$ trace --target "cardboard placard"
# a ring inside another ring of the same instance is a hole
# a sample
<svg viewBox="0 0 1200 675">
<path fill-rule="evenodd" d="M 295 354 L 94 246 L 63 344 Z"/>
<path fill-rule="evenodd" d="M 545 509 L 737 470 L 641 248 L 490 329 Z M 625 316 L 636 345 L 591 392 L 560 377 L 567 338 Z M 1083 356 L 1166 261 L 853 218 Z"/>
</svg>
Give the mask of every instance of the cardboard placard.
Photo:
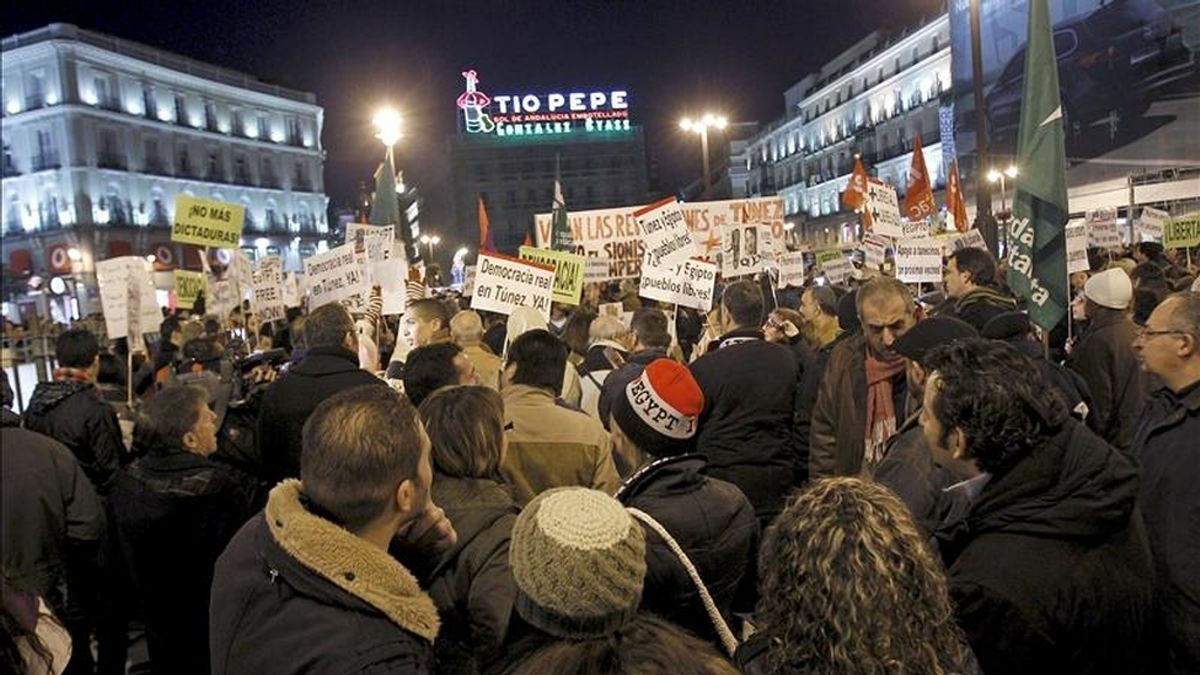
<svg viewBox="0 0 1200 675">
<path fill-rule="evenodd" d="M 300 307 L 302 303 L 299 285 L 299 280 L 294 272 L 287 272 L 284 277 L 282 289 L 282 295 L 284 304 L 286 308 Z"/>
<path fill-rule="evenodd" d="M 886 249 L 892 246 L 892 241 L 885 237 L 871 233 L 864 235 L 861 247 L 864 254 L 864 266 L 873 270 L 878 271 L 885 261 L 886 257 Z"/>
<path fill-rule="evenodd" d="M 815 252 L 816 262 L 824 274 L 829 284 L 843 284 L 852 272 L 854 266 L 839 248 Z"/>
<path fill-rule="evenodd" d="M 519 258 L 554 268 L 555 274 L 552 301 L 570 305 L 579 305 L 584 283 L 585 259 L 582 255 L 561 251 L 522 246 L 519 249 Z"/>
<path fill-rule="evenodd" d="M 715 263 L 695 259 L 685 261 L 675 269 L 656 268 L 643 270 L 639 293 L 641 297 L 672 304 L 676 304 L 707 312 L 712 308 L 714 290 L 718 269 Z"/>
<path fill-rule="evenodd" d="M 896 278 L 903 282 L 914 283 L 940 282 L 943 278 L 942 253 L 942 246 L 937 240 L 929 238 L 911 240 L 902 240 L 897 242 L 895 259 L 896 269 Z"/>
<path fill-rule="evenodd" d="M 353 246 L 355 253 L 365 254 L 370 262 L 380 262 L 392 258 L 395 242 L 395 225 L 383 225 L 379 226 L 361 223 L 347 223 L 346 228 L 345 243 Z"/>
<path fill-rule="evenodd" d="M 869 212 L 872 224 L 872 233 L 883 236 L 897 238 L 903 235 L 900 211 L 896 191 L 891 185 L 875 179 L 868 179 L 867 194 L 865 209 Z"/>
<path fill-rule="evenodd" d="M 466 266 L 464 270 L 464 280 L 462 288 L 462 295 L 465 297 L 472 297 L 474 292 L 476 273 L 476 268 L 475 264 L 470 266 Z"/>
<path fill-rule="evenodd" d="M 239 204 L 195 197 L 181 194 L 176 197 L 174 217 L 171 236 L 171 241 L 220 248 L 235 248 L 239 247 L 245 218 L 245 207 Z"/>
<path fill-rule="evenodd" d="M 173 271 L 176 306 L 183 309 L 192 310 L 200 293 L 206 290 L 206 278 L 204 273 L 177 269 Z M 209 304 L 206 298 L 206 306 Z"/>
<path fill-rule="evenodd" d="M 1138 232 L 1142 241 L 1161 241 L 1163 234 L 1163 224 L 1170 219 L 1170 214 L 1165 211 L 1151 207 L 1144 207 L 1138 221 Z"/>
<path fill-rule="evenodd" d="M 507 315 L 518 307 L 530 307 L 536 310 L 549 322 L 555 271 L 553 267 L 494 254 L 480 254 L 476 265 L 475 284 L 471 305 L 473 309 L 496 312 Z"/>
<path fill-rule="evenodd" d="M 157 331 L 163 319 L 155 294 L 153 280 L 146 268 L 145 260 L 136 256 L 125 256 L 96 262 L 96 273 L 107 336 L 111 339 L 135 336 L 139 337 L 144 333 Z"/>
<path fill-rule="evenodd" d="M 769 227 L 758 223 L 736 223 L 723 226 L 721 260 L 721 274 L 723 278 L 728 278 L 756 273 L 765 269 L 768 263 L 773 261 L 774 246 Z"/>
<path fill-rule="evenodd" d="M 1121 243 L 1121 237 L 1117 222 L 1117 211 L 1114 207 L 1086 212 L 1085 221 L 1088 238 L 1088 246 L 1108 249 L 1119 247 Z"/>
<path fill-rule="evenodd" d="M 401 256 L 380 261 L 373 261 L 369 263 L 370 275 L 373 285 L 380 286 L 381 298 L 383 303 L 381 312 L 385 315 L 397 315 L 405 313 L 407 298 L 407 286 L 405 282 L 408 275 L 406 262 Z"/>
<path fill-rule="evenodd" d="M 805 281 L 805 270 L 803 252 L 798 251 L 783 253 L 779 259 L 779 276 L 776 288 L 782 289 L 790 286 L 799 288 L 803 286 Z"/>
<path fill-rule="evenodd" d="M 1188 248 L 1200 245 L 1200 211 L 1173 218 L 1163 223 L 1163 244 L 1165 249 Z"/>
<path fill-rule="evenodd" d="M 1087 231 L 1083 220 L 1067 222 L 1065 229 L 1067 268 L 1068 275 L 1078 272 L 1086 272 L 1090 270 L 1090 265 L 1087 254 Z"/>
<path fill-rule="evenodd" d="M 947 248 L 948 252 L 952 252 L 966 248 L 977 248 L 987 250 L 986 242 L 981 232 L 977 229 L 973 228 L 964 233 L 949 240 Z"/>
<path fill-rule="evenodd" d="M 663 267 L 674 268 L 695 255 L 695 245 L 686 223 L 678 202 L 673 196 L 634 212 L 644 246 L 643 270 L 648 267 Z"/>
<path fill-rule="evenodd" d="M 356 256 L 352 245 L 343 245 L 322 253 L 311 256 L 304 260 L 305 280 L 310 296 L 310 309 L 314 309 L 328 303 L 352 299 L 356 296 L 369 294 L 369 287 L 364 269 L 361 263 L 365 256 Z"/>
</svg>

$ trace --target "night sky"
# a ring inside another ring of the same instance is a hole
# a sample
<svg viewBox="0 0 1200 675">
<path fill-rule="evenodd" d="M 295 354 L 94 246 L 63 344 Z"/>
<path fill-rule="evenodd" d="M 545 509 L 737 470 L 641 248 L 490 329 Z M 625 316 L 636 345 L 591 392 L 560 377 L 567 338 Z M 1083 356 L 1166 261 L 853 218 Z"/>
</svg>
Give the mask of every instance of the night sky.
<svg viewBox="0 0 1200 675">
<path fill-rule="evenodd" d="M 725 112 L 732 121 L 770 121 L 783 115 L 782 90 L 876 28 L 900 28 L 939 11 L 941 0 L 809 0 L 742 2 L 703 0 L 463 2 L 445 0 L 335 2 L 260 0 L 237 2 L 61 2 L 38 0 L 9 4 L 0 15 L 0 27 L 6 36 L 59 21 L 141 42 L 254 75 L 264 81 L 315 93 L 325 111 L 326 191 L 335 206 L 347 206 L 356 198 L 358 181 L 369 178 L 383 153 L 369 122 L 375 107 L 391 101 L 405 117 L 405 139 L 397 146 L 399 169 L 426 194 L 425 227 L 434 231 L 449 215 L 445 136 L 455 130 L 457 109 L 453 103 L 463 84 L 459 73 L 468 67 L 478 70 L 482 89 L 490 94 L 576 90 L 627 89 L 633 122 L 644 124 L 656 173 L 655 189 L 667 194 L 699 176 L 699 142 L 675 127 L 679 116 L 708 109 Z"/>
</svg>

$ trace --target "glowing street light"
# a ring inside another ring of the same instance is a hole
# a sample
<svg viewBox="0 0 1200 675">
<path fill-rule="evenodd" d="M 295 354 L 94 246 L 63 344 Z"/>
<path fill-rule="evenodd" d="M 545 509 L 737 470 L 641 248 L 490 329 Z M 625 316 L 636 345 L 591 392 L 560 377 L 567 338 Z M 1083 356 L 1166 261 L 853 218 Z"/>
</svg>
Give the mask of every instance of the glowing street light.
<svg viewBox="0 0 1200 675">
<path fill-rule="evenodd" d="M 728 124 L 727 117 L 710 113 L 706 113 L 697 119 L 685 117 L 679 123 L 681 130 L 696 133 L 701 137 L 704 193 L 708 193 L 710 189 L 710 171 L 708 145 L 708 135 L 709 129 L 724 130 Z"/>
<path fill-rule="evenodd" d="M 1011 179 L 1015 178 L 1018 174 L 1018 168 L 1011 164 L 1002 170 L 994 168 L 990 169 L 987 174 L 987 180 L 991 183 L 999 182 L 1001 195 L 1001 210 L 997 215 L 1005 221 L 1003 241 L 1005 251 L 1008 250 L 1009 229 L 1008 222 L 1011 218 L 1011 213 L 1008 209 L 1006 199 L 1006 178 Z"/>
<path fill-rule="evenodd" d="M 420 243 L 428 246 L 429 250 L 429 257 L 432 262 L 434 256 L 434 247 L 440 243 L 440 237 L 437 235 L 421 235 L 419 239 Z"/>
<path fill-rule="evenodd" d="M 400 127 L 402 121 L 398 112 L 389 105 L 378 110 L 374 116 L 372 122 L 377 131 L 376 136 L 382 143 L 390 149 L 403 135 Z"/>
</svg>

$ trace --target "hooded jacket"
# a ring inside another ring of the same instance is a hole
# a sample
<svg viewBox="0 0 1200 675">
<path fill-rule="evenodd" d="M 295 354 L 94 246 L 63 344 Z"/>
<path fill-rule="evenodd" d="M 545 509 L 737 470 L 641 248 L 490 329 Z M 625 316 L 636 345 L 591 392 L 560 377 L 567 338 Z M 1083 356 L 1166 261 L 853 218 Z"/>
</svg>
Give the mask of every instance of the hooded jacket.
<svg viewBox="0 0 1200 675">
<path fill-rule="evenodd" d="M 753 586 L 759 527 L 749 500 L 735 485 L 705 475 L 707 462 L 701 455 L 687 454 L 659 459 L 643 467 L 625 482 L 615 496 L 625 506 L 639 509 L 654 518 L 669 532 L 692 562 L 712 597 L 715 605 L 728 622 L 732 621 L 735 601 L 740 591 Z M 716 632 L 693 582 L 677 556 L 653 530 L 646 529 L 647 569 L 641 604 L 642 609 L 659 615 L 720 646 Z"/>
<path fill-rule="evenodd" d="M 1144 516 L 1155 563 L 1156 619 L 1156 638 L 1150 662 L 1162 672 L 1177 675 L 1200 672 L 1200 492 L 1197 488 L 1200 470 L 1200 381 L 1177 393 L 1164 387 L 1151 396 L 1143 413 L 1135 438 L 1133 449 L 1142 469 L 1139 505 Z"/>
<path fill-rule="evenodd" d="M 432 671 L 431 644 L 438 632 L 439 620 L 433 601 L 420 589 L 413 575 L 390 555 L 335 524 L 312 513 L 303 506 L 300 481 L 288 480 L 272 489 L 266 509 L 244 525 L 215 564 L 210 615 L 210 652 L 213 675 L 261 674 L 266 675 L 332 675 L 390 673 L 427 673 Z"/>
<path fill-rule="evenodd" d="M 343 346 L 317 347 L 308 350 L 304 359 L 270 386 L 263 398 L 257 425 L 256 437 L 263 468 L 263 478 L 272 485 L 283 479 L 299 477 L 302 429 L 305 422 L 319 404 L 341 391 L 358 386 L 367 385 L 388 386 L 383 381 L 359 367 L 358 356 Z"/>
<path fill-rule="evenodd" d="M 1137 469 L 1128 458 L 1073 419 L 1069 419 L 1007 472 L 991 477 L 960 522 L 945 524 L 937 534 L 946 563 L 958 623 L 963 628 L 983 671 L 991 675 L 1039 672 L 1068 673 L 1138 673 L 1143 669 L 1143 646 L 1151 603 L 1152 568 L 1145 532 L 1135 506 L 1138 490 Z"/>
<path fill-rule="evenodd" d="M 796 361 L 787 347 L 767 342 L 758 329 L 738 329 L 723 336 L 689 367 L 704 395 L 704 408 L 700 416 L 696 438 L 696 451 L 708 460 L 708 475 L 733 483 L 749 498 L 761 523 L 766 524 L 781 511 L 786 494 L 792 488 L 797 454 L 792 420 L 798 381 Z"/>
<path fill-rule="evenodd" d="M 24 425 L 26 429 L 51 437 L 67 447 L 79 463 L 84 473 L 92 482 L 98 494 L 106 495 L 121 463 L 124 445 L 121 429 L 115 411 L 103 400 L 94 383 L 70 379 L 38 383 L 24 416 Z"/>
</svg>

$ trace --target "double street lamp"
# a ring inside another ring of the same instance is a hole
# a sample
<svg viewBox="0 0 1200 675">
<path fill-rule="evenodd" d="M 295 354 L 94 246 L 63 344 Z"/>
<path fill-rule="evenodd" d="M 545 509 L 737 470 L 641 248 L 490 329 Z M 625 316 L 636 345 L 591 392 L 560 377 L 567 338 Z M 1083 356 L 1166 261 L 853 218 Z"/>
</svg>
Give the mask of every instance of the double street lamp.
<svg viewBox="0 0 1200 675">
<path fill-rule="evenodd" d="M 710 113 L 706 113 L 698 119 L 684 118 L 680 121 L 680 128 L 686 131 L 697 133 L 701 139 L 701 143 L 703 166 L 703 180 L 704 192 L 707 196 L 711 186 L 708 143 L 708 129 L 724 130 L 727 126 L 728 122 L 726 117 Z"/>
<path fill-rule="evenodd" d="M 430 262 L 432 262 L 434 257 L 434 247 L 440 243 L 440 237 L 437 235 L 421 235 L 419 239 L 420 243 L 428 246 Z"/>
</svg>

